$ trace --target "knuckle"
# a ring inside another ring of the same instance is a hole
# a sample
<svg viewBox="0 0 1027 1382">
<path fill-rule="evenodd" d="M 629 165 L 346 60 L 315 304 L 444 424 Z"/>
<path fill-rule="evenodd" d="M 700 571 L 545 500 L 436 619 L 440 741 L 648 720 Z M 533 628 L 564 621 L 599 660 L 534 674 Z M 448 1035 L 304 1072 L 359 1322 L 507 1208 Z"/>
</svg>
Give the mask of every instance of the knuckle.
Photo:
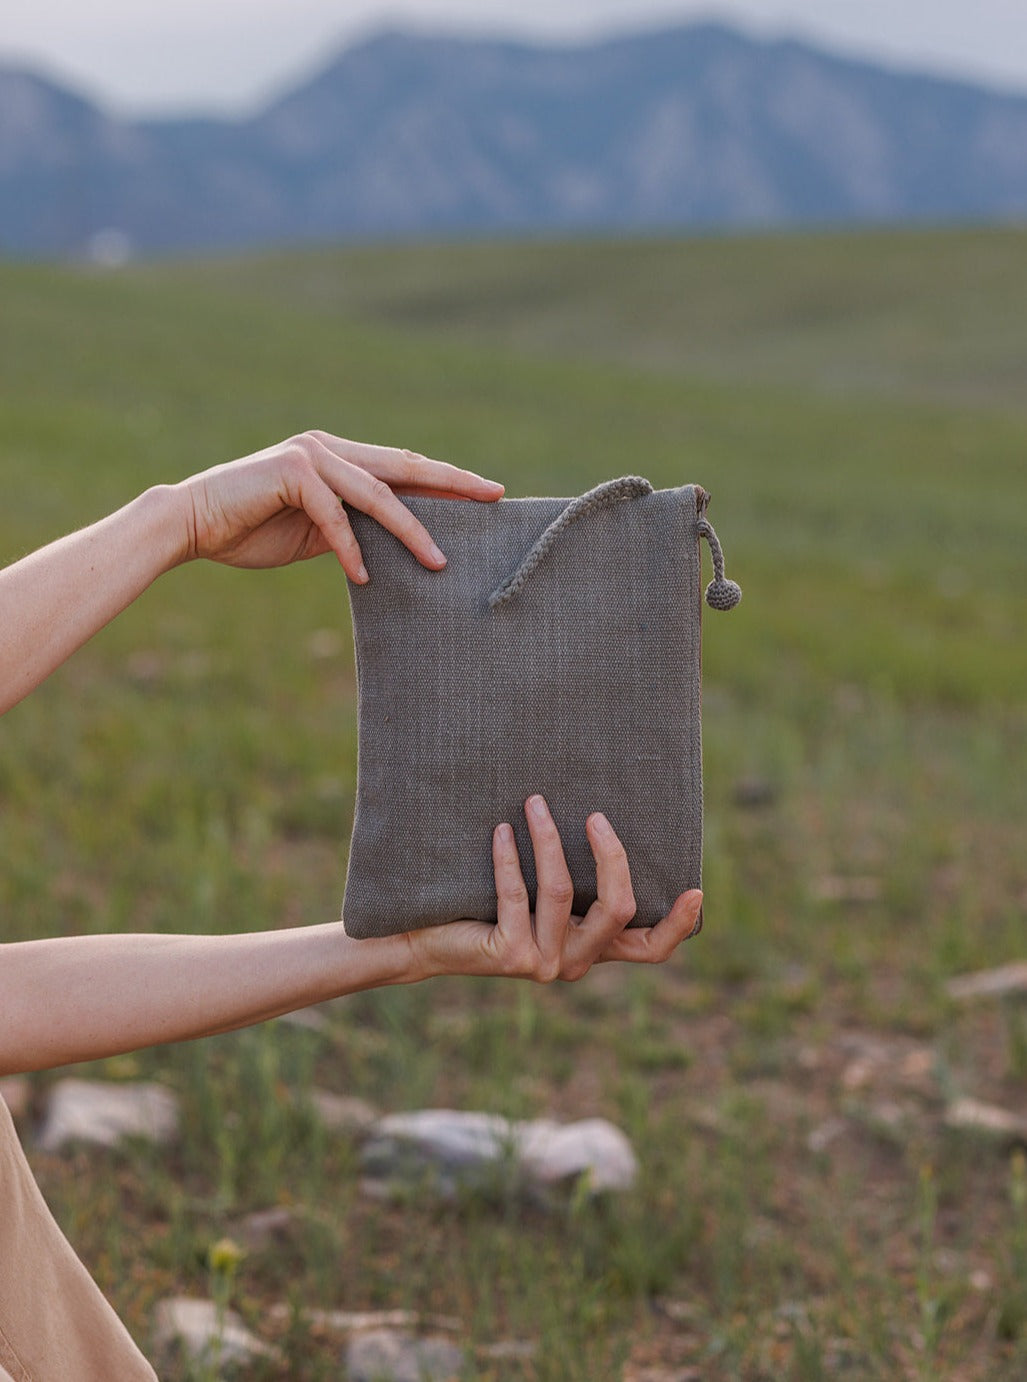
<svg viewBox="0 0 1027 1382">
<path fill-rule="evenodd" d="M 300 434 L 289 439 L 284 445 L 283 466 L 288 477 L 298 483 L 306 479 L 314 469 L 315 443 L 309 434 Z"/>
<path fill-rule="evenodd" d="M 647 944 L 645 954 L 645 962 L 652 964 L 661 963 L 668 958 L 674 947 L 673 938 L 665 933 L 650 930 L 647 935 Z"/>
<path fill-rule="evenodd" d="M 569 909 L 573 904 L 574 888 L 572 883 L 568 877 L 566 880 L 556 880 L 548 885 L 545 889 L 548 898 L 556 905 L 562 909 Z"/>
<path fill-rule="evenodd" d="M 616 893 L 610 908 L 612 915 L 618 922 L 627 923 L 636 915 L 637 905 L 632 888 L 630 884 Z"/>
<path fill-rule="evenodd" d="M 320 443 L 315 432 L 311 431 L 306 431 L 296 435 L 290 439 L 290 446 L 299 461 L 300 460 L 311 464 L 320 447 Z"/>
<path fill-rule="evenodd" d="M 528 903 L 528 895 L 526 886 L 523 881 L 509 878 L 499 880 L 497 887 L 497 897 L 500 903 L 510 906 L 525 907 Z"/>
<path fill-rule="evenodd" d="M 369 477 L 369 507 L 380 510 L 389 504 L 393 498 L 393 492 L 388 484 L 378 477 Z"/>
</svg>

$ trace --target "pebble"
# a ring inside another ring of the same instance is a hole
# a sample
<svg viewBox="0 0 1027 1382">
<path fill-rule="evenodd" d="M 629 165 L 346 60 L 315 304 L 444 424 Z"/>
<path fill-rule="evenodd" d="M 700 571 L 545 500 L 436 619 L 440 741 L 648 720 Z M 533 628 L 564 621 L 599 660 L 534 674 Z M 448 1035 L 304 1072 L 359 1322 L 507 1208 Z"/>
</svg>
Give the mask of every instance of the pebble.
<svg viewBox="0 0 1027 1382">
<path fill-rule="evenodd" d="M 400 1331 L 382 1329 L 355 1334 L 348 1342 L 345 1357 L 348 1382 L 456 1382 L 462 1372 L 465 1352 L 448 1338 L 437 1336 L 418 1338 Z"/>
<path fill-rule="evenodd" d="M 745 809 L 753 810 L 768 807 L 774 804 L 779 794 L 776 784 L 764 777 L 753 775 L 741 777 L 736 780 L 732 789 L 732 798 L 735 805 Z"/>
<path fill-rule="evenodd" d="M 1027 993 L 1027 961 L 1020 961 L 955 977 L 946 984 L 947 993 L 955 1000 L 964 1001 L 973 999 L 1002 997 L 1014 993 Z"/>
<path fill-rule="evenodd" d="M 453 1317 L 441 1316 L 425 1317 L 414 1311 L 402 1309 L 358 1311 L 306 1309 L 301 1311 L 301 1317 L 308 1324 L 318 1329 L 345 1334 L 376 1330 L 409 1331 L 419 1326 L 428 1326 L 438 1331 L 460 1332 L 462 1326 L 461 1321 Z M 269 1318 L 279 1323 L 287 1323 L 294 1315 L 293 1306 L 278 1304 L 271 1307 Z"/>
<path fill-rule="evenodd" d="M 296 1227 L 296 1213 L 288 1206 L 273 1206 L 265 1209 L 251 1212 L 240 1221 L 235 1231 L 235 1235 L 249 1251 L 259 1251 L 272 1246 L 281 1246 L 291 1237 Z"/>
<path fill-rule="evenodd" d="M 1003 1143 L 1016 1142 L 1027 1143 L 1027 1116 L 1014 1113 L 999 1106 L 989 1104 L 970 1098 L 959 1098 L 948 1106 L 943 1120 L 949 1129 L 976 1133 Z"/>
<path fill-rule="evenodd" d="M 379 1119 L 379 1112 L 368 1102 L 358 1097 L 342 1095 L 330 1091 L 314 1088 L 310 1094 L 310 1100 L 325 1128 L 331 1131 L 345 1134 L 365 1135 Z"/>
<path fill-rule="evenodd" d="M 54 1152 L 75 1141 L 112 1148 L 125 1137 L 141 1137 L 160 1144 L 168 1143 L 176 1137 L 179 1125 L 179 1107 L 176 1095 L 162 1085 L 148 1082 L 118 1083 L 67 1078 L 57 1082 L 50 1090 L 38 1142 L 43 1151 Z"/>
</svg>

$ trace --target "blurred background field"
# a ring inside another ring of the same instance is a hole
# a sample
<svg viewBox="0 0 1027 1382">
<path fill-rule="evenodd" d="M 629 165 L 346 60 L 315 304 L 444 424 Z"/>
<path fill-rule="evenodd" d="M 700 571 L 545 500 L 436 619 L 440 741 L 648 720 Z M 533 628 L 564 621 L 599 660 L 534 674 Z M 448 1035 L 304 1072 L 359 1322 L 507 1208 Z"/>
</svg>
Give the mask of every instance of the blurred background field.
<svg viewBox="0 0 1027 1382">
<path fill-rule="evenodd" d="M 572 989 L 439 982 L 333 1004 L 319 1032 L 282 1024 L 105 1064 L 98 1074 L 156 1076 L 181 1092 L 188 1121 L 174 1151 L 31 1157 L 45 1191 L 89 1265 L 144 1345 L 154 1301 L 171 1290 L 207 1290 L 206 1250 L 251 1211 L 281 1203 L 297 1211 L 290 1241 L 246 1255 L 232 1303 L 290 1362 L 254 1365 L 245 1377 L 335 1378 L 338 1345 L 269 1313 L 274 1303 L 345 1309 L 392 1305 L 461 1317 L 477 1342 L 514 1336 L 538 1342 L 534 1360 L 469 1364 L 468 1377 L 563 1379 L 666 1378 L 1022 1378 L 1027 1367 L 1027 1227 L 1022 1165 L 1000 1148 L 945 1127 L 944 1111 L 961 1094 L 1023 1110 L 1027 1099 L 1027 1011 L 1013 1001 L 965 1010 L 945 993 L 953 974 L 1027 957 L 1024 750 L 1027 739 L 1027 232 L 1010 229 L 332 249 L 98 269 L 0 264 L 0 560 L 7 561 L 136 494 L 308 427 L 411 447 L 504 480 L 510 494 L 577 493 L 614 474 L 644 473 L 658 486 L 701 481 L 744 602 L 731 616 L 708 615 L 704 637 L 707 822 L 705 931 L 662 971 L 601 971 Z M 196 566 L 171 573 L 0 725 L 0 899 L 5 939 L 108 930 L 243 930 L 324 920 L 338 914 L 355 783 L 355 689 L 344 578 L 329 558 L 293 570 L 259 574 Z M 576 1200 L 554 1219 L 497 1194 L 441 1208 L 364 1201 L 354 1146 L 322 1129 L 302 1096 L 314 1087 L 360 1095 L 389 1111 L 438 1104 L 523 1115 L 610 1116 L 630 1133 L 644 1161 L 640 1187 L 613 1206 Z M 37 1108 L 53 1075 L 33 1078 Z"/>
</svg>

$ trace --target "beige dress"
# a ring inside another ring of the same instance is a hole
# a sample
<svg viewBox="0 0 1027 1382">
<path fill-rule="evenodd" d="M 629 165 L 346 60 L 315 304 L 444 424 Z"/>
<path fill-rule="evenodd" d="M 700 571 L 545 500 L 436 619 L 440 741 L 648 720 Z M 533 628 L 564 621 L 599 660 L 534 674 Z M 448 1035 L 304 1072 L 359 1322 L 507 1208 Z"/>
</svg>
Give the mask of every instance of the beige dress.
<svg viewBox="0 0 1027 1382">
<path fill-rule="evenodd" d="M 0 1097 L 0 1382 L 156 1382 L 156 1375 L 62 1233 L 46 1205 L 25 1157 L 6 1104 Z"/>
</svg>

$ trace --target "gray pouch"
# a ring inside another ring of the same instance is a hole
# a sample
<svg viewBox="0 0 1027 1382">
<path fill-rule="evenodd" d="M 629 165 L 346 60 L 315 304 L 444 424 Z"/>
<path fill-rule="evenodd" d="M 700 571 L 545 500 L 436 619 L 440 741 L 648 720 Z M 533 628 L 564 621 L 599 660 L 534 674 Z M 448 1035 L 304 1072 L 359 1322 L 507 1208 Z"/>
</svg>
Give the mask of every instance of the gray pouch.
<svg viewBox="0 0 1027 1382">
<path fill-rule="evenodd" d="M 358 511 L 349 514 L 372 578 L 366 586 L 349 585 L 358 677 L 359 725 L 357 795 L 343 910 L 346 932 L 355 937 L 380 936 L 464 918 L 495 922 L 497 909 L 491 850 L 492 831 L 501 820 L 513 824 L 526 884 L 534 906 L 536 876 L 523 807 L 528 795 L 544 795 L 560 832 L 575 891 L 574 914 L 583 915 L 596 897 L 595 864 L 583 826 L 589 813 L 604 811 L 626 848 L 637 904 L 633 925 L 655 925 L 681 892 L 701 884 L 702 833 L 700 536 L 709 540 L 716 574 L 705 594 L 710 605 L 725 609 L 737 604 L 741 591 L 724 577 L 722 552 L 704 513 L 710 497 L 699 485 L 656 491 L 641 477 L 625 477 L 599 486 L 579 498 L 504 499 L 492 504 L 422 497 L 404 499 L 448 556 L 444 571 L 428 572 L 386 529 Z"/>
</svg>

